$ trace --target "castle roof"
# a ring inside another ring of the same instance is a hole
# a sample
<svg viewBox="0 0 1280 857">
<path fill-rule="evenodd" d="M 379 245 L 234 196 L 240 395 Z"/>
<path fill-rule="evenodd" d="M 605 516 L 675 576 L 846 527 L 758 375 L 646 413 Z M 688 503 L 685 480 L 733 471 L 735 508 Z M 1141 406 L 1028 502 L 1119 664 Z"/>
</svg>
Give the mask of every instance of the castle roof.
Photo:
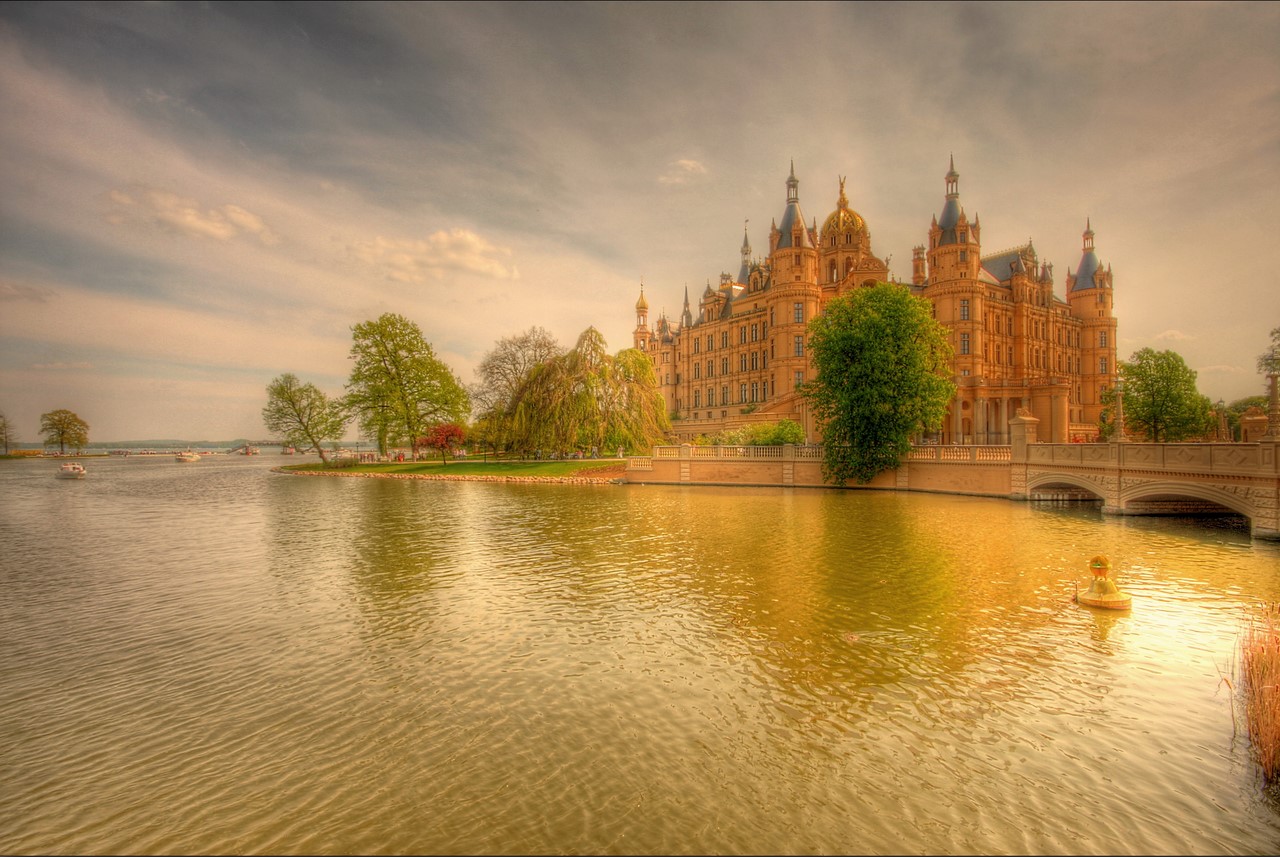
<svg viewBox="0 0 1280 857">
<path fill-rule="evenodd" d="M 856 234 L 864 233 L 866 229 L 865 221 L 860 214 L 850 208 L 845 189 L 845 177 L 840 177 L 839 182 L 839 194 L 836 208 L 827 218 L 820 233 L 822 236 L 852 232 Z"/>
<path fill-rule="evenodd" d="M 1101 263 L 1094 249 L 1094 233 L 1091 228 L 1091 223 L 1087 218 L 1087 226 L 1083 235 L 1084 241 L 1082 256 L 1075 275 L 1075 280 L 1072 286 L 1072 291 L 1095 288 L 1094 276 L 1101 267 Z"/>
<path fill-rule="evenodd" d="M 789 248 L 794 246 L 805 247 L 813 247 L 808 230 L 805 224 L 805 219 L 800 209 L 798 197 L 798 183 L 792 162 L 790 175 L 787 181 L 788 194 L 787 207 L 784 212 L 781 224 L 777 227 L 780 232 L 777 248 Z M 793 237 L 798 233 L 798 245 L 793 243 Z"/>
</svg>

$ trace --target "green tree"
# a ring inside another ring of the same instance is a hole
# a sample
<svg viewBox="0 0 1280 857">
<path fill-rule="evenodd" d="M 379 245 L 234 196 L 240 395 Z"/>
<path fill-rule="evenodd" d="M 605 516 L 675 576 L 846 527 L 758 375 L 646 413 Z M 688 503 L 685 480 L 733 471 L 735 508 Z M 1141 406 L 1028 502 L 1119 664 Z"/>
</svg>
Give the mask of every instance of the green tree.
<svg viewBox="0 0 1280 857">
<path fill-rule="evenodd" d="M 10 420 L 4 415 L 0 413 L 0 440 L 3 444 L 3 451 L 7 456 L 10 452 L 11 446 L 16 444 L 18 440 L 15 428 Z"/>
<path fill-rule="evenodd" d="M 1196 387 L 1196 374 L 1176 352 L 1144 348 L 1134 353 L 1129 360 L 1120 362 L 1119 370 L 1123 385 L 1123 415 L 1126 432 L 1141 436 L 1153 443 L 1174 442 L 1204 436 L 1214 425 L 1213 407 L 1207 396 L 1200 394 Z M 1113 389 L 1105 392 L 1101 402 L 1109 411 L 1114 407 L 1115 393 Z"/>
<path fill-rule="evenodd" d="M 87 445 L 89 425 L 74 413 L 64 408 L 42 414 L 40 430 L 46 447 L 58 446 L 60 453 L 65 453 L 68 446 L 78 450 Z"/>
<path fill-rule="evenodd" d="M 1271 330 L 1270 334 L 1271 344 L 1267 350 L 1260 354 L 1257 360 L 1257 371 L 1264 376 L 1274 373 L 1280 373 L 1280 326 Z"/>
<path fill-rule="evenodd" d="M 824 445 L 823 475 L 826 480 L 839 485 L 851 479 L 864 485 L 882 471 L 897 467 L 910 449 L 910 438 L 921 431 L 939 428 L 955 390 L 948 367 L 953 353 L 944 329 L 933 319 L 929 303 L 897 284 L 881 283 L 836 297 L 809 325 L 809 349 L 816 376 L 801 388 L 802 395 L 812 404 Z"/>
<path fill-rule="evenodd" d="M 472 437 L 484 441 L 495 448 L 510 441 L 510 424 L 514 399 L 521 386 L 534 368 L 566 352 L 546 329 L 535 326 L 520 334 L 502 339 L 482 359 L 476 370 L 480 381 L 469 388 L 477 425 Z"/>
<path fill-rule="evenodd" d="M 701 436 L 696 440 L 697 445 L 752 446 L 766 446 L 792 444 L 803 444 L 805 440 L 804 428 L 799 424 L 787 418 L 774 423 L 755 423 L 715 433 L 709 436 Z"/>
<path fill-rule="evenodd" d="M 273 380 L 267 387 L 267 405 L 263 408 L 262 417 L 265 427 L 288 444 L 304 449 L 315 448 L 324 463 L 329 462 L 322 443 L 327 440 L 340 441 L 349 420 L 341 399 L 331 399 L 311 383 L 302 384 L 294 374 L 286 373 Z"/>
<path fill-rule="evenodd" d="M 632 450 L 650 447 L 669 433 L 670 423 L 651 362 L 643 352 L 628 348 L 610 357 L 604 338 L 593 326 L 584 331 L 572 350 L 534 366 L 514 393 L 509 411 L 512 444 L 523 450 L 541 449 L 563 455 L 576 449 L 593 450 L 623 448 Z"/>
<path fill-rule="evenodd" d="M 446 365 L 440 361 L 416 324 L 397 314 L 387 313 L 377 319 L 353 326 L 353 344 L 350 355 L 354 365 L 347 387 L 346 406 L 355 415 L 364 434 L 376 442 L 380 454 L 385 455 L 390 442 L 408 441 L 416 459 L 418 441 L 428 425 L 441 422 L 464 422 L 470 408 L 469 397 L 463 385 Z"/>
</svg>

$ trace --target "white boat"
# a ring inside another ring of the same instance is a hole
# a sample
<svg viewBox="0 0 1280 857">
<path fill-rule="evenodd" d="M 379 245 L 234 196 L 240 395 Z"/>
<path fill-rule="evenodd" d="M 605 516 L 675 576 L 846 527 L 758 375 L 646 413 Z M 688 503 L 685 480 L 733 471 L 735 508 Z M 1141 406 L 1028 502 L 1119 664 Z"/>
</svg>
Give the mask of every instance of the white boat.
<svg viewBox="0 0 1280 857">
<path fill-rule="evenodd" d="M 64 479 L 83 479 L 86 474 L 85 468 L 79 462 L 66 462 L 61 465 L 59 471 L 55 474 L 57 478 Z"/>
<path fill-rule="evenodd" d="M 197 462 L 201 460 L 201 456 L 193 451 L 190 450 L 178 453 L 175 457 L 177 462 Z"/>
</svg>

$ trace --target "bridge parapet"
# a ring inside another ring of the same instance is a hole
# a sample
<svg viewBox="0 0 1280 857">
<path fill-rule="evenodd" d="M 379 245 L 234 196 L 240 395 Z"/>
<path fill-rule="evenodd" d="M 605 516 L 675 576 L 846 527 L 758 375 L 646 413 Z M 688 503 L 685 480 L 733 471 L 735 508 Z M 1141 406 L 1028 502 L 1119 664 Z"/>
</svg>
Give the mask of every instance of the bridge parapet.
<svg viewBox="0 0 1280 857">
<path fill-rule="evenodd" d="M 1197 514 L 1217 507 L 1247 516 L 1254 538 L 1280 539 L 1280 442 L 1151 444 L 1143 443 L 1036 443 L 1034 418 L 1026 418 L 1024 425 L 1015 424 L 1011 446 L 920 445 L 912 447 L 899 469 L 882 474 L 866 486 L 841 486 L 1005 497 L 1012 500 L 1031 500 L 1049 497 L 1100 498 L 1104 514 Z M 828 487 L 822 475 L 823 448 L 817 445 L 769 447 L 702 447 L 688 445 L 653 448 L 651 455 L 628 458 L 628 469 L 637 481 L 695 484 L 735 484 Z"/>
</svg>

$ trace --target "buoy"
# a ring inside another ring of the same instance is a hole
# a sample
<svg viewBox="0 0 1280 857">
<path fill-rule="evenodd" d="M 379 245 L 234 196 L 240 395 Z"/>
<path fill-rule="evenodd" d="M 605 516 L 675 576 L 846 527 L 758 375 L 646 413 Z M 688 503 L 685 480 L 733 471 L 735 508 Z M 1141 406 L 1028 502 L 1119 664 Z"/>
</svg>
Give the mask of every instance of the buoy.
<svg viewBox="0 0 1280 857">
<path fill-rule="evenodd" d="M 1093 576 L 1090 586 L 1084 593 L 1080 593 L 1077 586 L 1075 597 L 1077 602 L 1088 606 L 1111 609 L 1127 609 L 1131 607 L 1131 596 L 1121 591 L 1109 577 L 1111 565 L 1107 556 L 1099 555 L 1092 558 L 1089 563 L 1089 568 Z"/>
</svg>

